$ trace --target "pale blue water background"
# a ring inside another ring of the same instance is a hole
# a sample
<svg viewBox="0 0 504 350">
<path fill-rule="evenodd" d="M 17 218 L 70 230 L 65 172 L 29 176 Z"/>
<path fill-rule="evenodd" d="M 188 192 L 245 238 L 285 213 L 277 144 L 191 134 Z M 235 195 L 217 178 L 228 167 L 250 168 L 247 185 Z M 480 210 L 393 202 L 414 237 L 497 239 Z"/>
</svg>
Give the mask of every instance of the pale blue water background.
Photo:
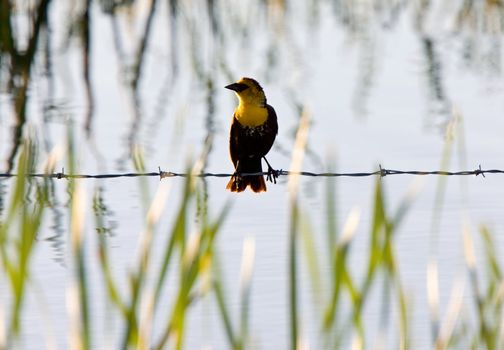
<svg viewBox="0 0 504 350">
<path fill-rule="evenodd" d="M 92 141 L 86 138 L 83 128 L 87 106 L 81 73 L 79 43 L 75 40 L 68 51 L 56 50 L 64 41 L 66 3 L 58 0 L 52 4 L 55 88 L 53 96 L 49 96 L 46 83 L 39 75 L 31 85 L 26 133 L 31 132 L 49 149 L 64 142 L 68 120 L 75 122 L 80 173 L 132 171 L 127 140 L 133 132 L 133 141 L 143 149 L 147 171 L 184 171 L 187 158 L 199 156 L 208 130 L 214 134 L 213 145 L 206 170 L 213 172 L 232 172 L 227 147 L 229 123 L 236 100 L 223 86 L 245 75 L 259 80 L 279 117 L 280 132 L 268 159 L 277 168 L 288 169 L 299 114 L 295 104 L 304 105 L 312 117 L 308 153 L 302 169 L 316 172 L 325 171 L 329 155 L 335 156 L 337 171 L 374 171 L 379 166 L 404 170 L 439 170 L 447 125 L 453 122 L 453 110 L 461 116 L 464 144 L 463 161 L 454 150 L 449 169 L 504 168 L 504 81 L 502 77 L 502 34 L 483 33 L 482 28 L 457 30 L 442 2 L 434 2 L 421 31 L 416 27 L 414 6 L 401 9 L 396 23 L 393 10 L 380 12 L 364 0 L 356 10 L 356 29 L 338 22 L 329 3 L 322 3 L 315 18 L 310 17 L 309 5 L 301 2 L 292 3 L 283 22 L 272 4 L 269 22 L 259 7 L 245 2 L 241 6 L 224 3 L 222 15 L 244 23 L 249 32 L 245 40 L 232 26 L 222 28 L 224 44 L 212 36 L 203 3 L 181 4 L 177 49 L 177 76 L 172 75 L 170 46 L 171 42 L 166 3 L 159 3 L 145 57 L 140 92 L 140 123 L 133 124 L 133 103 L 123 82 L 125 73 L 114 51 L 110 18 L 93 5 L 92 83 L 95 100 Z M 398 234 L 396 243 L 401 279 L 412 305 L 412 348 L 423 349 L 431 345 L 426 286 L 427 262 L 430 254 L 436 255 L 439 264 L 441 316 L 445 313 L 452 287 L 458 279 L 466 281 L 462 316 L 469 319 L 474 311 L 463 256 L 462 225 L 468 219 L 475 238 L 478 225 L 488 224 L 497 241 L 496 249 L 502 251 L 504 191 L 500 174 L 485 177 L 448 178 L 438 237 L 433 239 L 433 215 L 437 177 L 392 176 L 384 178 L 388 208 L 393 212 L 412 184 L 420 179 L 421 189 Z M 224 191 L 227 179 L 211 178 L 207 180 L 209 214 L 215 216 L 227 201 L 232 201 L 232 211 L 217 238 L 231 311 L 237 324 L 239 297 L 239 279 L 243 240 L 252 236 L 256 246 L 252 287 L 251 335 L 255 349 L 280 349 L 288 347 L 287 250 L 288 222 L 288 200 L 285 177 L 260 196 L 248 192 L 236 196 Z M 47 214 L 33 261 L 33 282 L 25 305 L 22 349 L 38 349 L 46 334 L 51 334 L 57 349 L 67 348 L 68 314 L 65 300 L 69 283 L 65 181 L 55 181 L 58 204 Z M 115 275 L 125 286 L 127 273 L 137 259 L 138 243 L 145 223 L 138 180 L 126 178 L 102 181 L 85 180 L 88 204 L 96 187 L 100 186 L 109 212 L 111 259 Z M 336 180 L 339 229 L 352 208 L 361 208 L 361 218 L 354 240 L 351 259 L 356 277 L 362 274 L 366 261 L 374 178 L 341 178 Z M 102 276 L 98 267 L 94 221 L 88 205 L 86 229 L 92 305 L 93 348 L 116 348 L 122 327 L 106 304 Z M 211 295 L 190 310 L 186 348 L 227 348 L 227 342 Z M 321 254 L 325 253 L 325 178 L 301 178 L 302 209 L 312 223 Z M 299 254 L 302 271 L 301 326 L 306 342 L 313 350 L 321 346 L 318 334 L 319 317 L 314 306 L 303 253 Z M 172 216 L 177 207 L 183 179 L 146 179 L 152 196 L 160 186 L 170 186 L 170 195 L 155 237 L 159 250 L 167 240 Z M 127 9 L 119 15 L 123 36 L 126 61 L 130 63 L 146 16 L 141 1 L 127 24 Z M 7 92 L 2 90 L 0 110 L 0 159 L 3 163 L 10 151 L 13 116 Z M 366 315 L 370 345 L 377 339 L 380 321 L 381 291 L 379 287 L 367 306 Z M 424 38 L 432 38 L 441 76 L 440 86 L 430 84 Z M 208 116 L 206 79 L 213 83 L 213 115 Z M 392 313 L 388 336 L 397 339 L 397 313 Z M 45 123 L 42 108 L 49 100 L 57 106 Z M 186 23 L 204 22 L 191 34 Z M 441 86 L 441 98 L 432 92 Z M 195 65 L 207 78 L 197 75 Z M 326 263 L 323 273 L 332 273 Z"/>
</svg>

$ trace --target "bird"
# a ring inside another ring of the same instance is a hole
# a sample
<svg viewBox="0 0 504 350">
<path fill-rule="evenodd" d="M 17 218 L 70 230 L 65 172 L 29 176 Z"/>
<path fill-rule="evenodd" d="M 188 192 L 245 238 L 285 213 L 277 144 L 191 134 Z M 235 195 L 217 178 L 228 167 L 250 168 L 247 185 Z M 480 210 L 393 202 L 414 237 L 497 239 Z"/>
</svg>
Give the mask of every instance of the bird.
<svg viewBox="0 0 504 350">
<path fill-rule="evenodd" d="M 226 188 L 232 192 L 243 192 L 249 185 L 253 192 L 259 193 L 267 191 L 266 185 L 263 175 L 241 176 L 241 174 L 254 173 L 262 173 L 262 158 L 266 161 L 268 168 L 267 180 L 275 183 L 280 171 L 274 170 L 265 157 L 271 148 L 278 132 L 277 116 L 273 107 L 269 105 L 262 87 L 257 81 L 251 78 L 244 77 L 233 83 L 224 88 L 234 91 L 239 101 L 238 105 L 234 111 L 230 130 L 229 145 L 230 156 L 235 170 Z"/>
</svg>

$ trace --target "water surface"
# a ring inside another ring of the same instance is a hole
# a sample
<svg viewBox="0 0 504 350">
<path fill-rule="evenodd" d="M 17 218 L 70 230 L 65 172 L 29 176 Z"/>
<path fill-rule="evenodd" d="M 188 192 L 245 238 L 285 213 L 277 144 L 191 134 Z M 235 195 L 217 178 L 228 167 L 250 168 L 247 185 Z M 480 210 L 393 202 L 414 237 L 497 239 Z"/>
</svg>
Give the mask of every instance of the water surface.
<svg viewBox="0 0 504 350">
<path fill-rule="evenodd" d="M 0 63 L 0 171 L 14 172 L 21 138 L 30 136 L 38 140 L 41 172 L 44 158 L 64 145 L 69 126 L 75 135 L 79 173 L 91 174 L 134 171 L 134 152 L 143 152 L 146 171 L 185 171 L 187 162 L 196 159 L 209 144 L 210 150 L 204 170 L 212 172 L 233 172 L 228 155 L 228 131 L 236 98 L 222 87 L 244 76 L 255 77 L 262 85 L 279 118 L 279 135 L 267 159 L 277 168 L 288 169 L 300 115 L 303 110 L 312 118 L 304 170 L 322 173 L 332 166 L 340 172 L 370 172 L 382 167 L 403 170 L 440 170 L 447 140 L 453 137 L 448 170 L 501 169 L 504 163 L 504 81 L 502 77 L 502 11 L 493 2 L 427 1 L 425 8 L 399 2 L 347 1 L 244 2 L 237 4 L 224 1 L 190 2 L 92 2 L 87 12 L 79 2 L 48 1 L 46 22 L 35 28 L 26 14 L 28 4 L 20 5 L 10 16 L 18 57 L 4 45 Z M 480 224 L 488 225 L 502 249 L 504 191 L 500 175 L 448 178 L 441 207 L 436 199 L 439 177 L 390 176 L 383 178 L 388 208 L 393 212 L 410 187 L 422 186 L 395 240 L 402 282 L 412 306 L 411 324 L 412 348 L 424 349 L 432 343 L 426 289 L 426 274 L 429 257 L 436 257 L 439 273 L 440 311 L 443 316 L 455 281 L 467 281 L 463 252 L 463 224 L 468 221 L 474 233 Z M 225 191 L 226 178 L 205 178 L 205 202 L 210 214 L 215 216 L 227 201 L 233 202 L 231 212 L 217 238 L 220 261 L 233 318 L 239 314 L 239 279 L 244 239 L 252 236 L 256 246 L 252 287 L 250 336 L 253 348 L 287 348 L 289 341 L 287 250 L 289 210 L 286 177 L 282 177 L 277 185 L 269 184 L 267 194 L 232 194 Z M 108 235 L 113 272 L 123 286 L 136 259 L 145 221 L 145 208 L 142 202 L 142 184 L 138 179 L 124 178 L 108 180 L 84 180 L 87 200 L 86 240 L 91 296 L 93 348 L 118 347 L 122 326 L 107 300 L 97 260 L 96 232 Z M 49 338 L 60 349 L 68 345 L 68 312 L 65 301 L 68 285 L 68 197 L 65 180 L 54 180 L 53 205 L 45 216 L 32 265 L 32 280 L 24 311 L 21 348 L 39 349 L 41 339 Z M 350 253 L 354 275 L 363 276 L 367 253 L 375 178 L 336 178 L 337 226 L 341 227 L 352 208 L 359 208 L 362 214 Z M 186 348 L 223 348 L 228 344 L 212 297 L 207 297 L 190 309 Z M 300 200 L 303 217 L 310 219 L 321 260 L 325 255 L 326 178 L 301 178 Z M 315 300 L 304 256 L 301 250 L 301 332 L 311 348 L 321 348 L 319 300 Z M 169 197 L 154 238 L 160 252 L 166 243 L 184 180 L 178 178 L 144 179 L 151 199 L 160 186 L 170 187 Z M 365 310 L 369 342 L 380 338 L 382 292 L 378 286 Z M 99 190 L 106 225 L 97 229 L 89 203 Z M 392 312 L 385 342 L 397 342 L 397 313 Z M 462 315 L 470 322 L 473 309 L 470 290 L 466 284 Z M 0 181 L 1 208 L 5 207 L 14 180 Z M 37 44 L 31 57 L 28 38 L 38 31 Z M 176 282 L 172 277 L 165 288 L 168 296 Z M 333 273 L 326 260 L 321 274 Z M 65 166 L 64 158 L 57 161 L 56 171 Z M 4 302 L 8 303 L 7 290 L 0 287 Z M 328 296 L 328 286 L 323 286 L 322 294 Z"/>
</svg>

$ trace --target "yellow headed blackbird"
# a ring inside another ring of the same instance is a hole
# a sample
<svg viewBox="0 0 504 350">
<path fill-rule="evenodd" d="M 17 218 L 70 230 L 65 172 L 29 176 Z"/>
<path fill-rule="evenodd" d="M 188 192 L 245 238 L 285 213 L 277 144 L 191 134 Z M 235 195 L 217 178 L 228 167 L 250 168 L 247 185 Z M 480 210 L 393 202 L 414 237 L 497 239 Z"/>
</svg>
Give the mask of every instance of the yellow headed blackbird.
<svg viewBox="0 0 504 350">
<path fill-rule="evenodd" d="M 277 182 L 278 172 L 271 167 L 265 157 L 272 146 L 278 131 L 277 117 L 273 107 L 267 104 L 266 97 L 262 88 L 256 80 L 249 78 L 242 78 L 237 82 L 224 87 L 235 92 L 240 102 L 234 112 L 230 133 L 230 154 L 235 170 L 226 188 L 232 192 L 243 192 L 249 185 L 253 192 L 261 192 L 266 191 L 266 185 L 262 175 L 254 176 L 241 176 L 241 174 L 262 172 L 261 158 L 264 158 L 268 166 L 268 180 Z"/>
</svg>

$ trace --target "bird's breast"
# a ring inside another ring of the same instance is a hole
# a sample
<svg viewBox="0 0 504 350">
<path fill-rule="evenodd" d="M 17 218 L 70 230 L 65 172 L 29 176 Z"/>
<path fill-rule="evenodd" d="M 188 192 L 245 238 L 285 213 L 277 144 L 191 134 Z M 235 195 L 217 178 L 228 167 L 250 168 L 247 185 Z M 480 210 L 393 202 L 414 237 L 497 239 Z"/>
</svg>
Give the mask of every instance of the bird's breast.
<svg viewBox="0 0 504 350">
<path fill-rule="evenodd" d="M 235 111 L 235 117 L 242 126 L 249 127 L 255 127 L 259 126 L 263 124 L 267 121 L 268 117 L 268 112 L 267 108 L 250 105 L 240 104 Z"/>
</svg>

